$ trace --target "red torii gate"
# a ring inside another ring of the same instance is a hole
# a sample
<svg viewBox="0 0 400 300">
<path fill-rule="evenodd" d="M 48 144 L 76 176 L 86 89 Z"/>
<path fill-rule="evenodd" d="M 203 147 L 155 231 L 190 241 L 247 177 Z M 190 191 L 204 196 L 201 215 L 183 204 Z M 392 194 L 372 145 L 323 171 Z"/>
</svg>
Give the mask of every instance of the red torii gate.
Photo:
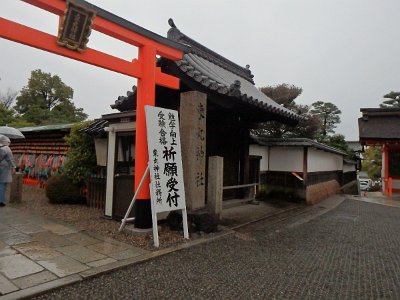
<svg viewBox="0 0 400 300">
<path fill-rule="evenodd" d="M 167 39 L 114 15 L 83 0 L 74 0 L 73 3 L 94 11 L 96 15 L 93 20 L 92 29 L 132 45 L 139 48 L 138 59 L 134 59 L 130 62 L 96 50 L 88 48 L 82 53 L 65 48 L 57 44 L 57 37 L 43 32 L 0 17 L 0 37 L 63 56 L 127 75 L 138 79 L 136 117 L 135 180 L 135 188 L 136 190 L 147 167 L 148 157 L 146 128 L 144 106 L 149 105 L 155 106 L 155 84 L 174 89 L 179 89 L 179 79 L 161 72 L 161 69 L 156 67 L 156 54 L 172 60 L 182 59 L 184 46 Z M 138 195 L 137 208 L 137 213 L 134 225 L 139 228 L 148 228 L 152 226 L 151 219 L 149 183 L 149 176 L 146 180 Z M 63 20 L 64 13 L 68 3 L 64 0 L 23 0 L 23 1 L 60 16 L 60 25 Z"/>
</svg>

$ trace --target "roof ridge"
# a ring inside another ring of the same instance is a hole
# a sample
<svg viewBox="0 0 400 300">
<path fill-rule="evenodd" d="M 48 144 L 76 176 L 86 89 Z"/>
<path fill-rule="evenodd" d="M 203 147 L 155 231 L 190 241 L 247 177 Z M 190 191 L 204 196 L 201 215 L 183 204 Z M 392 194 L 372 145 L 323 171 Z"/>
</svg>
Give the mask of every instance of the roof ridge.
<svg viewBox="0 0 400 300">
<path fill-rule="evenodd" d="M 250 66 L 243 67 L 226 58 L 214 51 L 201 44 L 183 33 L 176 27 L 172 19 L 169 19 L 168 22 L 171 27 L 168 31 L 167 38 L 180 43 L 184 45 L 189 46 L 188 49 L 189 53 L 192 53 L 198 55 L 207 60 L 241 77 L 255 85 L 253 78 L 255 76 L 251 73 Z"/>
</svg>

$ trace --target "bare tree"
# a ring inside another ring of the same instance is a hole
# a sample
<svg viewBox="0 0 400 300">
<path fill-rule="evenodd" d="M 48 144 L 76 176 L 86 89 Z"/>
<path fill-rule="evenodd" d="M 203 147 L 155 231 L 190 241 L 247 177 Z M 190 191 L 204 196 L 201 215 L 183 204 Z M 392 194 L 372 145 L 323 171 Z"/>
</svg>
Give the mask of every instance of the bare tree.
<svg viewBox="0 0 400 300">
<path fill-rule="evenodd" d="M 1 92 L 0 93 L 0 103 L 7 109 L 11 108 L 12 105 L 18 93 L 18 92 L 12 89 L 13 88 L 8 88 L 6 92 L 5 93 Z"/>
</svg>

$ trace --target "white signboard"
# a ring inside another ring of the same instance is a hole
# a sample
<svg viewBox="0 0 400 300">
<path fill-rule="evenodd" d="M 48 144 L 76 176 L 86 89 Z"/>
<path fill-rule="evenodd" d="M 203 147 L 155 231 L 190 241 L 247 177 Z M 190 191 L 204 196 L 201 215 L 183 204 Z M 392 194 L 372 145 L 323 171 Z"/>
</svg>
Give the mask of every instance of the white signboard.
<svg viewBox="0 0 400 300">
<path fill-rule="evenodd" d="M 167 211 L 177 210 L 186 208 L 183 174 L 181 151 L 179 128 L 178 112 L 176 111 L 157 107 L 145 106 L 147 129 L 147 133 L 149 157 L 149 162 L 151 186 L 151 197 L 154 204 L 154 208 L 156 213 Z"/>
<path fill-rule="evenodd" d="M 148 146 L 149 158 L 150 180 L 151 205 L 152 209 L 153 232 L 154 246 L 159 247 L 157 219 L 157 213 L 162 212 L 176 210 L 182 210 L 184 237 L 189 239 L 188 229 L 186 207 L 184 185 L 182 163 L 178 111 L 149 106 L 145 106 Z"/>
</svg>

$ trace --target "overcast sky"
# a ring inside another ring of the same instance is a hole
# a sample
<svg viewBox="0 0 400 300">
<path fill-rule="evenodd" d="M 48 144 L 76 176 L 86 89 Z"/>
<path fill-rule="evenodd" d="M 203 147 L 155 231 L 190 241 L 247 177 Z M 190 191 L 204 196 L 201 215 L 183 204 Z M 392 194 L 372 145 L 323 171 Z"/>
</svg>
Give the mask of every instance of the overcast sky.
<svg viewBox="0 0 400 300">
<path fill-rule="evenodd" d="M 384 94 L 392 90 L 399 91 L 400 49 L 400 0 L 204 0 L 200 1 L 182 0 L 140 0 L 90 0 L 94 4 L 158 34 L 165 36 L 169 28 L 167 21 L 171 16 L 182 32 L 229 59 L 243 66 L 250 64 L 257 87 L 282 83 L 293 84 L 303 88 L 303 92 L 296 102 L 307 105 L 318 100 L 335 103 L 342 112 L 342 122 L 336 131 L 345 135 L 347 140 L 358 140 L 357 119 L 360 115 L 359 107 L 379 107 Z M 74 89 L 74 102 L 77 107 L 82 107 L 92 120 L 112 111 L 109 106 L 119 95 L 123 95 L 136 83 L 135 79 L 9 41 L 0 38 L 0 91 L 5 92 L 9 87 L 18 90 L 25 86 L 32 70 L 37 69 L 59 75 L 65 83 Z M 0 0 L 0 16 L 41 30 L 56 35 L 58 27 L 58 18 L 52 14 L 18 0 Z M 94 31 L 87 46 L 130 60 L 137 57 L 137 49 L 132 46 L 113 40 Z"/>
</svg>

